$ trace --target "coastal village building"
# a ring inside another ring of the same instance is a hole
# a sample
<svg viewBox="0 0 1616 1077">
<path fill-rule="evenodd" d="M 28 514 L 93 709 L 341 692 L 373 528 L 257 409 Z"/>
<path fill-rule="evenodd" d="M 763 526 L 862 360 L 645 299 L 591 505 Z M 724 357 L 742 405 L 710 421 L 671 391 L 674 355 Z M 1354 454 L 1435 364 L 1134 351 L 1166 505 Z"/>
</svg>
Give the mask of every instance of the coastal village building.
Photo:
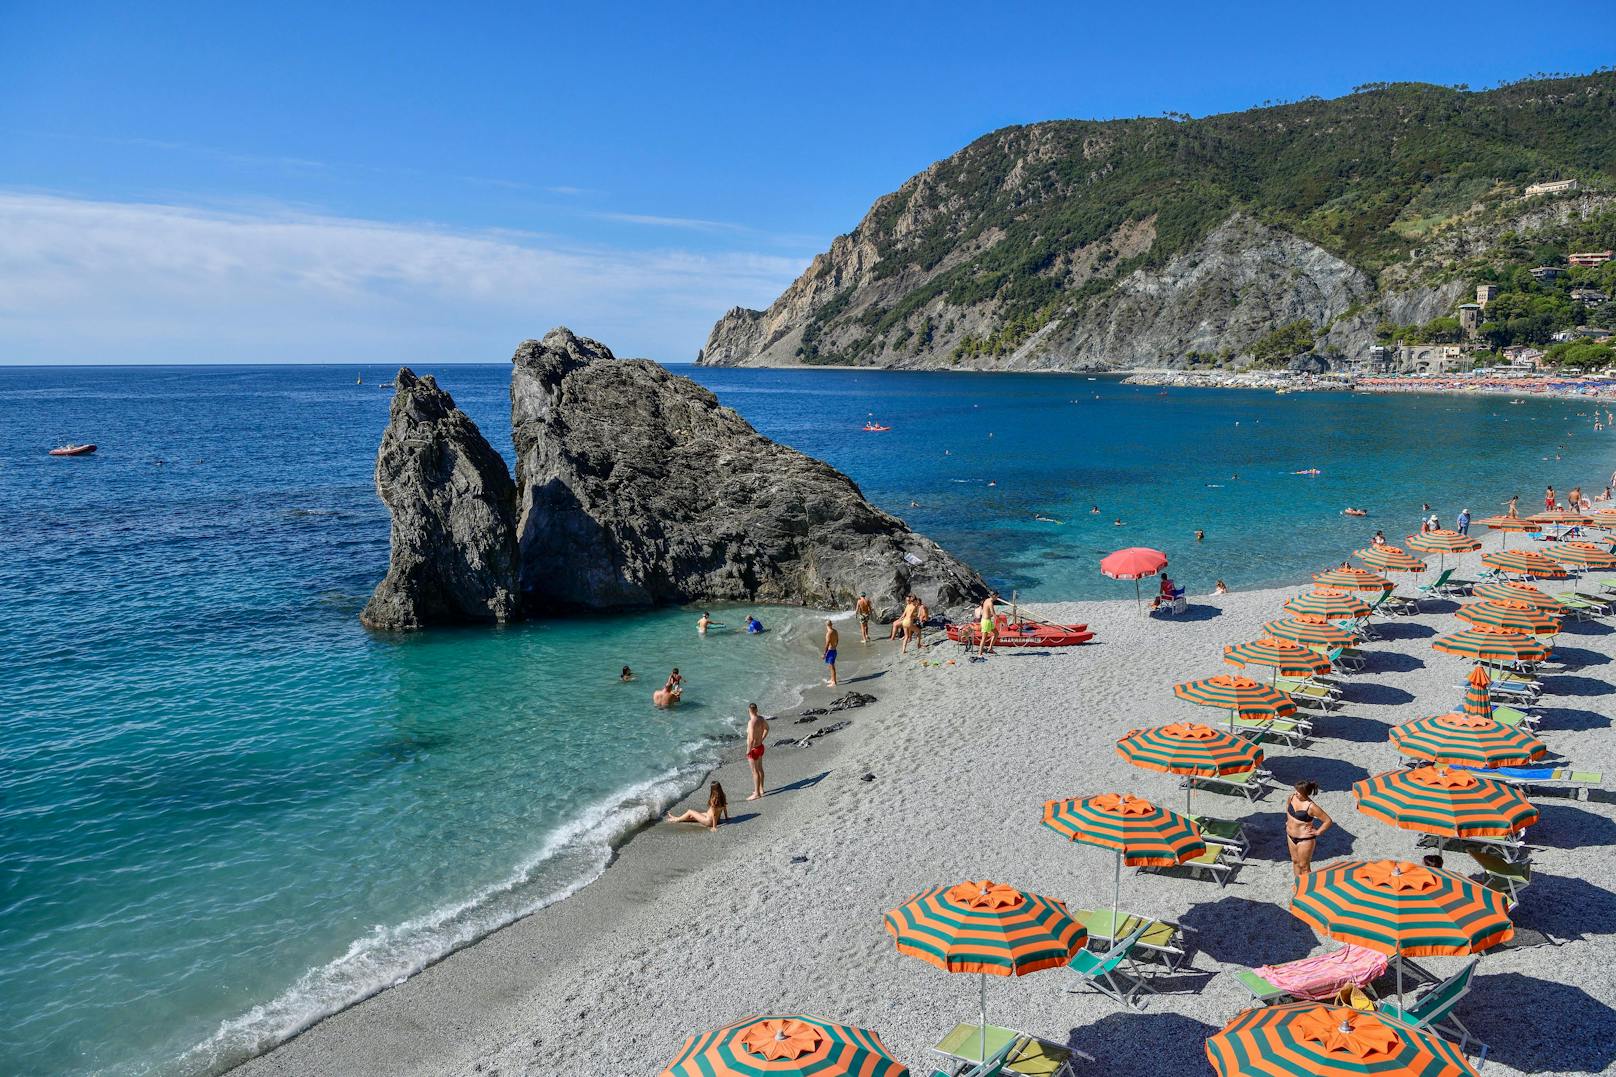
<svg viewBox="0 0 1616 1077">
<path fill-rule="evenodd" d="M 1552 339 L 1557 342 L 1590 341 L 1598 343 L 1610 340 L 1613 335 L 1612 330 L 1587 326 L 1579 326 L 1572 329 L 1563 330 L 1554 334 Z"/>
<path fill-rule="evenodd" d="M 1600 265 L 1611 260 L 1613 256 L 1613 250 L 1606 250 L 1602 251 L 1570 253 L 1567 258 L 1570 265 L 1581 267 L 1590 267 Z"/>
<path fill-rule="evenodd" d="M 1458 312 L 1458 318 L 1461 330 L 1468 335 L 1476 334 L 1481 322 L 1481 305 L 1473 303 L 1459 305 Z"/>
<path fill-rule="evenodd" d="M 1529 345 L 1513 345 L 1503 349 L 1502 354 L 1511 366 L 1519 367 L 1524 366 L 1535 369 L 1537 363 L 1543 356 L 1543 351 Z"/>
<path fill-rule="evenodd" d="M 1565 180 L 1553 181 L 1531 184 L 1525 188 L 1525 196 L 1530 197 L 1574 192 L 1580 188 L 1580 182 L 1574 178 Z"/>
<path fill-rule="evenodd" d="M 1398 349 L 1397 368 L 1406 373 L 1446 373 L 1470 369 L 1472 361 L 1465 349 L 1458 345 L 1444 344 L 1424 344 L 1420 345 L 1403 345 Z"/>
<path fill-rule="evenodd" d="M 1536 280 L 1541 283 L 1555 280 L 1565 272 L 1564 268 L 1553 266 L 1540 266 L 1530 270 L 1530 275 Z"/>
<path fill-rule="evenodd" d="M 1607 302 L 1609 297 L 1602 291 L 1592 288 L 1573 288 L 1570 293 L 1572 301 L 1581 303 L 1586 306 L 1597 306 Z"/>
<path fill-rule="evenodd" d="M 1491 300 L 1498 296 L 1500 289 L 1495 285 L 1486 284 L 1477 286 L 1475 304 L 1484 310 Z"/>
</svg>

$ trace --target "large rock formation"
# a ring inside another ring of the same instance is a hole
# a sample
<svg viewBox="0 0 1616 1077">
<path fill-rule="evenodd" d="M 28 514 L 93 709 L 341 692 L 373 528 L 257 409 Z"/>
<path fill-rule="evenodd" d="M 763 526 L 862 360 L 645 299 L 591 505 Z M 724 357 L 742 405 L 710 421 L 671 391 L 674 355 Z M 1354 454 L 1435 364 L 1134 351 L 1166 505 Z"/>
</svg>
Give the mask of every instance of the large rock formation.
<svg viewBox="0 0 1616 1077">
<path fill-rule="evenodd" d="M 378 629 L 413 630 L 430 624 L 509 621 L 517 614 L 517 554 L 514 507 L 515 489 L 505 462 L 432 377 L 418 377 L 407 368 L 399 370 L 389 419 L 378 453 L 375 471 L 376 490 L 392 514 L 390 570 L 360 615 L 363 623 Z"/>
<path fill-rule="evenodd" d="M 649 361 L 615 359 L 604 346 L 560 327 L 540 341 L 525 341 L 516 352 L 511 390 L 519 504 L 519 537 L 524 605 L 528 610 L 625 608 L 700 601 L 759 601 L 847 608 L 865 590 L 878 607 L 893 609 L 910 590 L 922 595 L 935 610 L 958 606 L 986 592 L 980 576 L 866 500 L 854 483 L 835 469 L 764 437 L 704 388 Z"/>
</svg>

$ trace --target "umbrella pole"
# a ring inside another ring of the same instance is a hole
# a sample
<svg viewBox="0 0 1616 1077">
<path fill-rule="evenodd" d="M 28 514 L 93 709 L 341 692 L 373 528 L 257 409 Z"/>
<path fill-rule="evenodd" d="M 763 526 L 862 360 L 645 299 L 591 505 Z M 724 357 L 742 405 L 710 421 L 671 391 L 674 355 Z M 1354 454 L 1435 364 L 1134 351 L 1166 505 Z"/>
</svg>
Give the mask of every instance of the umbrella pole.
<svg viewBox="0 0 1616 1077">
<path fill-rule="evenodd" d="M 986 994 L 986 972 L 979 975 L 980 983 L 981 1030 L 979 1039 L 980 1057 L 979 1061 L 985 1062 L 985 1052 L 987 1017 Z"/>
<path fill-rule="evenodd" d="M 1120 937 L 1120 876 L 1123 859 L 1123 852 L 1119 847 L 1116 851 L 1116 858 L 1114 888 L 1114 897 L 1112 931 L 1112 940 L 1113 947 Z"/>
<path fill-rule="evenodd" d="M 1403 1010 L 1403 968 L 1400 956 L 1400 940 L 1394 952 L 1394 959 L 1397 965 L 1396 976 L 1396 986 L 1399 1011 Z"/>
<path fill-rule="evenodd" d="M 1135 581 L 1136 585 L 1136 608 L 1142 615 L 1142 597 L 1139 579 L 1136 577 Z"/>
</svg>

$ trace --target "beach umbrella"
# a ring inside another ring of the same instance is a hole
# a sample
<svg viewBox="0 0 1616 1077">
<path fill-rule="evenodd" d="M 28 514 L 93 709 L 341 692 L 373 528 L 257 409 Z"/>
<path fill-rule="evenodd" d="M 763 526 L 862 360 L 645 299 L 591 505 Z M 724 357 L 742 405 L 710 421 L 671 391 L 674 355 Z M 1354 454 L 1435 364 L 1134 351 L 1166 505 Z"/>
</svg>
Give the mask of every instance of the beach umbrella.
<svg viewBox="0 0 1616 1077">
<path fill-rule="evenodd" d="M 1481 602 L 1467 604 L 1456 611 L 1455 616 L 1474 626 L 1487 626 L 1528 633 L 1557 634 L 1561 626 L 1561 617 L 1548 610 L 1520 602 L 1487 599 Z"/>
<path fill-rule="evenodd" d="M 1441 652 L 1495 664 L 1542 661 L 1547 658 L 1550 648 L 1529 635 L 1515 631 L 1484 626 L 1473 626 L 1465 630 L 1440 637 L 1432 641 L 1431 646 Z"/>
<path fill-rule="evenodd" d="M 1481 560 L 1484 565 L 1501 573 L 1542 578 L 1564 578 L 1567 574 L 1565 568 L 1541 553 L 1521 550 L 1501 550 L 1483 554 Z"/>
<path fill-rule="evenodd" d="M 1172 688 L 1175 697 L 1194 703 L 1230 711 L 1231 730 L 1236 718 L 1282 718 L 1296 713 L 1296 706 L 1289 696 L 1273 687 L 1244 676 L 1226 674 L 1177 684 Z"/>
<path fill-rule="evenodd" d="M 1575 510 L 1561 509 L 1554 509 L 1532 514 L 1528 519 L 1541 525 L 1561 527 L 1586 526 L 1592 523 L 1592 516 Z"/>
<path fill-rule="evenodd" d="M 1389 730 L 1388 737 L 1396 752 L 1412 758 L 1442 764 L 1489 768 L 1529 765 L 1547 754 L 1547 745 L 1522 729 L 1503 725 L 1489 716 L 1471 713 L 1449 713 L 1419 718 Z M 1490 713 L 1490 703 L 1486 699 L 1484 678 L 1482 690 L 1483 701 Z"/>
<path fill-rule="evenodd" d="M 1086 941 L 1086 928 L 1069 916 L 1063 902 L 990 880 L 970 881 L 926 889 L 884 915 L 884 924 L 899 952 L 922 960 L 950 973 L 980 973 L 982 1044 L 985 1059 L 987 1017 L 986 976 L 1017 977 L 1067 964 Z"/>
<path fill-rule="evenodd" d="M 1474 666 L 1467 678 L 1467 685 L 1461 707 L 1462 713 L 1479 717 L 1492 718 L 1493 710 L 1489 687 L 1490 677 L 1485 667 L 1479 664 Z"/>
<path fill-rule="evenodd" d="M 1439 1035 L 1413 1027 L 1387 1015 L 1313 1002 L 1301 1002 L 1247 1009 L 1206 1040 L 1205 1052 L 1217 1077 L 1476 1077 L 1476 1072 L 1459 1048 Z"/>
<path fill-rule="evenodd" d="M 1598 510 L 1592 514 L 1591 521 L 1592 526 L 1604 529 L 1616 529 L 1616 508 L 1607 508 Z"/>
<path fill-rule="evenodd" d="M 1502 837 L 1514 834 L 1537 822 L 1540 814 L 1517 787 L 1479 777 L 1469 771 L 1438 764 L 1412 768 L 1400 768 L 1359 781 L 1351 787 L 1359 812 L 1403 830 L 1455 838 Z"/>
<path fill-rule="evenodd" d="M 1551 556 L 1554 561 L 1567 566 L 1574 566 L 1584 571 L 1591 569 L 1608 569 L 1616 566 L 1616 556 L 1611 553 L 1607 547 L 1585 542 L 1568 541 L 1558 543 L 1554 548 Z"/>
<path fill-rule="evenodd" d="M 1257 640 L 1226 646 L 1224 650 L 1224 661 L 1238 667 L 1253 665 L 1268 667 L 1274 671 L 1273 676 L 1304 677 L 1328 672 L 1331 668 L 1330 661 L 1311 648 L 1289 640 L 1264 637 Z"/>
<path fill-rule="evenodd" d="M 1269 637 L 1312 645 L 1333 646 L 1349 646 L 1357 642 L 1359 637 L 1354 633 L 1335 624 L 1320 616 L 1301 615 L 1291 618 L 1266 622 L 1262 628 Z"/>
<path fill-rule="evenodd" d="M 1553 612 L 1563 614 L 1566 609 L 1564 603 L 1534 586 L 1523 582 L 1495 580 L 1476 584 L 1471 591 L 1476 598 L 1522 603 Z"/>
<path fill-rule="evenodd" d="M 1155 575 L 1167 566 L 1168 558 L 1163 552 L 1148 548 L 1134 547 L 1116 551 L 1106 556 L 1100 563 L 1100 573 L 1110 578 L 1120 580 L 1133 580 L 1136 584 L 1136 603 L 1142 610 L 1142 600 L 1138 583 L 1142 578 Z"/>
<path fill-rule="evenodd" d="M 1130 794 L 1107 793 L 1094 796 L 1047 801 L 1044 807 L 1042 824 L 1071 841 L 1113 850 L 1116 859 L 1112 929 L 1120 925 L 1120 876 L 1122 865 L 1171 867 L 1202 855 L 1207 849 L 1197 826 L 1191 820 Z"/>
<path fill-rule="evenodd" d="M 894 1058 L 874 1031 L 804 1015 L 756 1015 L 688 1039 L 678 1055 L 658 1077 L 885 1077 L 908 1077 L 910 1070 Z"/>
<path fill-rule="evenodd" d="M 1388 545 L 1371 547 L 1354 551 L 1354 556 L 1367 565 L 1384 573 L 1395 572 L 1420 573 L 1427 568 L 1426 562 L 1397 547 Z"/>
<path fill-rule="evenodd" d="M 1424 553 L 1437 553 L 1439 557 L 1439 572 L 1445 565 L 1445 556 L 1449 554 L 1460 554 L 1481 549 L 1481 543 L 1477 538 L 1451 530 L 1439 529 L 1406 536 L 1405 544 L 1409 549 Z"/>
<path fill-rule="evenodd" d="M 1312 577 L 1316 585 L 1346 591 L 1384 592 L 1392 590 L 1394 585 L 1387 579 L 1381 575 L 1348 565 L 1315 573 Z"/>
<path fill-rule="evenodd" d="M 1502 532 L 1504 536 L 1503 543 L 1507 549 L 1508 533 L 1536 533 L 1542 531 L 1542 525 L 1524 518 L 1513 516 L 1495 516 L 1477 521 L 1480 525 Z"/>
<path fill-rule="evenodd" d="M 1291 905 L 1292 913 L 1323 936 L 1401 958 L 1440 955 L 1460 956 L 1479 952 L 1513 937 L 1505 896 L 1454 872 L 1393 860 L 1368 861 L 1347 859 L 1319 867 L 1297 879 Z M 1402 962 L 1396 959 L 1399 1003 L 1402 997 Z"/>
<path fill-rule="evenodd" d="M 1311 592 L 1295 596 L 1284 604 L 1284 609 L 1299 616 L 1311 616 L 1337 620 L 1353 619 L 1366 616 L 1371 612 L 1369 605 L 1348 591 L 1324 587 L 1317 587 Z"/>
<path fill-rule="evenodd" d="M 1249 740 L 1199 723 L 1180 722 L 1152 728 L 1131 730 L 1115 744 L 1117 752 L 1132 765 L 1155 771 L 1193 776 L 1216 776 L 1249 771 L 1261 765 L 1265 756 L 1262 748 Z M 1186 816 L 1190 811 L 1192 784 L 1186 782 Z"/>
</svg>

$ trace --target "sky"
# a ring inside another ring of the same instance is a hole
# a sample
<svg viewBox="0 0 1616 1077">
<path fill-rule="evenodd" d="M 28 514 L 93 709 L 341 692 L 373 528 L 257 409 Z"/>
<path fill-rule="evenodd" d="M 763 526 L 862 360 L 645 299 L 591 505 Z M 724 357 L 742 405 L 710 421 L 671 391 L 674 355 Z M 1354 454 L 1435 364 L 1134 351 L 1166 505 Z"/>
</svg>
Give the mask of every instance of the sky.
<svg viewBox="0 0 1616 1077">
<path fill-rule="evenodd" d="M 994 3 L 634 4 L 106 3 L 0 0 L 0 364 L 207 362 L 499 362 L 521 341 L 562 323 L 625 354 L 689 362 L 726 308 L 766 306 L 838 234 L 851 230 L 876 198 L 980 135 L 1003 126 L 1047 119 L 1214 113 L 1400 79 L 1484 87 L 1540 72 L 1585 72 L 1612 62 L 1616 5 L 1593 3 L 1556 14 L 1517 3 L 1193 4 Z"/>
</svg>

